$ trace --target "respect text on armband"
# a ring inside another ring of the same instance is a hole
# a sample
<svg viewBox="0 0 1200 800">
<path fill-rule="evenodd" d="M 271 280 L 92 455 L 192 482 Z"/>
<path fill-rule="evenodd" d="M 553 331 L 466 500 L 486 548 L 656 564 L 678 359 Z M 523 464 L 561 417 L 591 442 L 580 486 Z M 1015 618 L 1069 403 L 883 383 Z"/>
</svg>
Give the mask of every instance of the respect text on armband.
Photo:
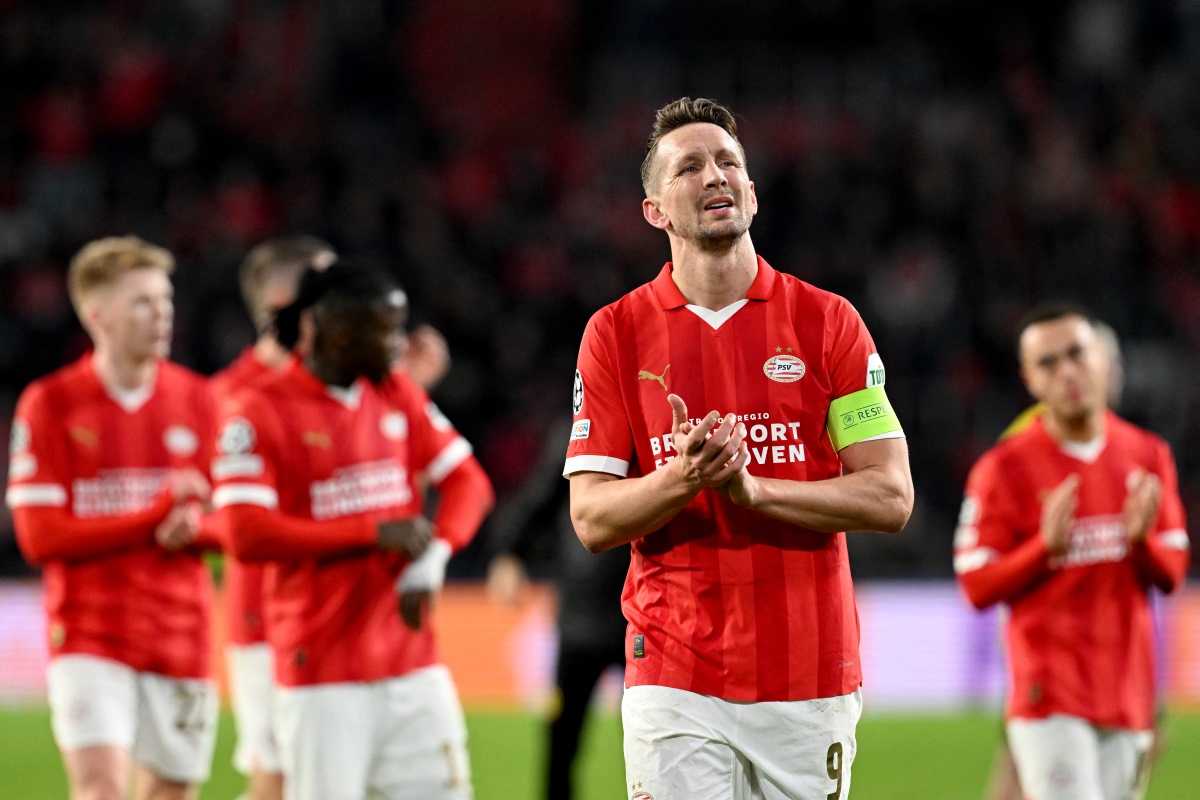
<svg viewBox="0 0 1200 800">
<path fill-rule="evenodd" d="M 737 421 L 746 423 L 746 440 L 749 447 L 751 465 L 781 464 L 805 461 L 804 445 L 801 439 L 799 422 L 771 422 L 769 412 L 737 415 Z M 649 438 L 651 453 L 655 456 L 655 469 L 660 468 L 676 456 L 671 432 Z M 692 418 L 690 423 L 697 426 L 702 419 Z"/>
</svg>

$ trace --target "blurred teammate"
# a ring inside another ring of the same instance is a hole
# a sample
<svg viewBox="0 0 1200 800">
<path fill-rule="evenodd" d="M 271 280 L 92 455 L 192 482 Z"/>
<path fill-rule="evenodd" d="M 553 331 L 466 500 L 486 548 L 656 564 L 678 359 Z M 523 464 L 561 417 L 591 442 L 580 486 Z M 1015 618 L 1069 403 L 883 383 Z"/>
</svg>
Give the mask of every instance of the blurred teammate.
<svg viewBox="0 0 1200 800">
<path fill-rule="evenodd" d="M 574 796 L 572 774 L 589 705 L 598 682 L 609 667 L 624 664 L 625 620 L 621 611 L 620 596 L 630 561 L 627 544 L 596 555 L 581 548 L 570 524 L 568 484 L 561 479 L 562 443 L 569 435 L 573 423 L 569 415 L 553 426 L 543 458 L 514 497 L 495 511 L 493 529 L 497 553 L 489 563 L 488 588 L 493 599 L 516 606 L 527 581 L 525 563 L 541 541 L 549 538 L 556 594 L 556 625 L 558 648 L 555 670 L 556 705 L 545 731 L 548 754 L 544 788 L 546 800 L 571 800 Z"/>
<path fill-rule="evenodd" d="M 986 800 L 1024 800 L 1021 790 L 1015 764 L 1006 738 L 1002 738 L 997 748 L 984 796 Z M 1118 337 L 1113 329 L 1102 321 L 1093 319 L 1092 324 L 1096 337 L 1105 349 L 1109 359 L 1108 382 L 1109 406 L 1114 410 L 1118 408 L 1124 384 L 1123 360 Z M 1025 431 L 1039 418 L 1045 409 L 1044 403 L 1037 401 L 1018 415 L 1002 433 L 998 440 L 1002 441 Z M 1151 749 L 1152 758 L 1158 751 L 1158 732 L 1156 724 L 1156 746 Z"/>
<path fill-rule="evenodd" d="M 710 100 L 684 98 L 660 108 L 642 168 L 644 218 L 669 236 L 672 258 L 656 279 L 593 315 L 582 339 L 574 390 L 574 420 L 564 472 L 571 481 L 571 514 L 580 540 L 594 552 L 632 541 L 632 560 L 622 599 L 628 625 L 626 687 L 622 708 L 627 778 L 631 797 L 643 800 L 847 797 L 861 707 L 859 633 L 844 530 L 900 531 L 911 513 L 913 491 L 903 433 L 884 392 L 884 368 L 862 320 L 847 301 L 773 269 L 755 252 L 748 230 L 758 206 L 731 112 Z"/>
<path fill-rule="evenodd" d="M 217 544 L 201 527 L 201 505 L 210 495 L 205 469 L 214 413 L 205 378 L 167 360 L 173 326 L 172 257 L 167 251 L 129 235 L 92 241 L 74 257 L 67 276 L 73 305 L 95 348 L 77 362 L 31 384 L 20 397 L 14 422 L 8 496 L 22 553 L 43 570 L 51 658 L 48 683 L 54 737 L 63 756 L 72 798 L 126 798 L 132 769 L 138 798 L 187 798 L 209 774 L 218 705 L 210 678 L 210 577 L 197 548 Z"/>
<path fill-rule="evenodd" d="M 224 562 L 223 585 L 228 625 L 229 648 L 226 652 L 232 704 L 237 730 L 237 742 L 233 756 L 235 768 L 248 777 L 247 796 L 251 800 L 277 800 L 282 797 L 282 771 L 271 725 L 273 669 L 265 635 L 263 601 L 263 562 L 244 562 L 228 553 Z M 233 363 L 213 377 L 213 390 L 219 400 L 281 368 L 292 354 L 275 339 L 272 315 L 293 300 L 300 274 L 307 268 L 325 269 L 336 258 L 332 247 L 316 237 L 298 236 L 267 241 L 256 246 L 246 255 L 239 273 L 242 296 L 259 335 L 253 346 L 246 348 Z"/>
<path fill-rule="evenodd" d="M 955 543 L 955 568 L 968 599 L 978 608 L 1005 601 L 1010 609 L 1007 632 L 1011 679 L 1006 730 L 1024 796 L 1033 800 L 1068 798 L 1138 799 L 1144 792 L 1155 717 L 1154 648 L 1149 588 L 1171 591 L 1186 574 L 1189 548 L 1172 454 L 1163 440 L 1117 417 L 1109 408 L 1110 358 L 1086 313 L 1065 306 L 1034 310 L 1021 327 L 1019 346 L 1022 378 L 1031 394 L 1045 408 L 1026 430 L 1001 442 L 982 456 L 970 473 Z"/>
<path fill-rule="evenodd" d="M 262 592 L 264 562 L 245 562 L 229 554 L 225 561 L 223 582 L 230 644 L 227 654 L 233 708 L 238 732 L 233 764 L 249 778 L 247 796 L 251 800 L 273 800 L 282 797 L 282 773 L 271 724 L 273 666 L 265 636 Z M 259 334 L 254 344 L 244 350 L 230 366 L 213 377 L 214 392 L 222 399 L 283 367 L 292 353 L 277 341 L 274 328 L 274 315 L 294 300 L 300 276 L 306 268 L 326 269 L 336 258 L 332 245 L 316 237 L 300 235 L 272 239 L 255 246 L 244 258 L 239 274 L 242 298 Z M 426 390 L 442 378 L 449 365 L 448 351 L 440 334 L 427 325 L 415 331 L 406 354 L 406 368 Z"/>
<path fill-rule="evenodd" d="M 302 276 L 296 300 L 277 315 L 277 339 L 302 356 L 226 404 L 214 470 L 219 482 L 213 499 L 230 531 L 234 552 L 243 559 L 268 559 L 267 633 L 276 667 L 275 724 L 288 799 L 359 800 L 370 791 L 383 798 L 467 798 L 471 795 L 465 723 L 449 673 L 439 663 L 427 614 L 430 598 L 442 585 L 447 559 L 472 537 L 492 502 L 491 486 L 468 446 L 410 378 L 391 369 L 402 345 L 407 306 L 402 292 L 380 274 L 338 262 L 323 272 L 309 270 Z M 440 497 L 432 524 L 422 515 L 423 497 L 413 478 L 423 472 Z"/>
</svg>

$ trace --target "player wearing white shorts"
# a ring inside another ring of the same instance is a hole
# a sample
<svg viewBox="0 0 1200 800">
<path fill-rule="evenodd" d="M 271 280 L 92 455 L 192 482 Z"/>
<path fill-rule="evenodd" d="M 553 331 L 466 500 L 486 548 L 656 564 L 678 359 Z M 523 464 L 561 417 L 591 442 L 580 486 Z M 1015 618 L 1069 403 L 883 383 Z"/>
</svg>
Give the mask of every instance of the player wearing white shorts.
<svg viewBox="0 0 1200 800">
<path fill-rule="evenodd" d="M 359 800 L 370 791 L 389 800 L 465 800 L 471 796 L 464 717 L 448 673 L 439 664 L 427 606 L 442 583 L 449 554 L 469 542 L 492 503 L 491 485 L 465 441 L 407 375 L 393 369 L 407 312 L 404 296 L 388 279 L 370 270 L 338 262 L 323 272 L 305 272 L 294 304 L 281 311 L 277 324 L 279 341 L 301 353 L 276 374 L 238 394 L 225 407 L 214 471 L 218 483 L 213 500 L 230 532 L 235 555 L 246 560 L 268 560 L 267 631 L 276 669 L 275 723 L 287 800 Z M 422 515 L 424 495 L 416 486 L 415 475 L 424 475 L 440 499 L 432 522 Z"/>
<path fill-rule="evenodd" d="M 986 451 L 970 471 L 955 541 L 954 567 L 967 597 L 978 609 L 1003 601 L 1010 609 L 1006 624 L 1011 680 L 1006 717 L 1006 731 L 1024 797 L 1034 800 L 1138 800 L 1145 789 L 1156 710 L 1154 625 L 1150 605 L 1151 589 L 1169 592 L 1185 578 L 1190 548 L 1173 457 L 1165 440 L 1118 417 L 1109 407 L 1109 355 L 1086 312 L 1066 305 L 1033 309 L 1020 327 L 1019 347 L 1022 376 L 1030 392 L 1045 408 L 1029 426 Z"/>
<path fill-rule="evenodd" d="M 204 377 L 167 360 L 173 320 L 170 254 L 135 237 L 113 237 L 89 243 L 73 260 L 67 275 L 73 303 L 95 346 L 94 352 L 30 385 L 21 395 L 14 420 L 7 496 L 23 555 L 43 570 L 50 656 L 49 693 L 55 738 L 63 755 L 72 797 L 126 797 L 134 763 L 138 796 L 184 798 L 208 776 L 215 733 L 216 705 L 210 671 L 212 586 L 200 550 L 219 545 L 204 525 L 200 504 L 208 498 L 207 468 L 215 414 Z"/>
<path fill-rule="evenodd" d="M 642 172 L 646 221 L 669 236 L 672 259 L 653 280 L 594 314 L 584 333 L 575 379 L 574 418 L 564 471 L 571 483 L 571 515 L 580 539 L 593 552 L 631 541 L 631 562 L 622 598 L 627 627 L 624 719 L 627 790 L 635 800 L 845 799 L 849 792 L 862 680 L 858 624 L 844 530 L 899 531 L 911 512 L 913 493 L 903 432 L 884 392 L 884 367 L 864 323 L 848 301 L 774 269 L 755 252 L 748 230 L 758 206 L 731 112 L 710 100 L 683 98 L 659 110 Z"/>
</svg>

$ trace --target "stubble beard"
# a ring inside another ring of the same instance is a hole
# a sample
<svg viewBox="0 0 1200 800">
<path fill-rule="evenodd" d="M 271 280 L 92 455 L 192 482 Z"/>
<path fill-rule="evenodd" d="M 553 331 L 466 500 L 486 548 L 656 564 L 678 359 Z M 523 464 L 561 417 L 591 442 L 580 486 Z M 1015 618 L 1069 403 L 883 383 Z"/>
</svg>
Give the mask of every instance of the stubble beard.
<svg viewBox="0 0 1200 800">
<path fill-rule="evenodd" d="M 697 226 L 692 240 L 699 250 L 710 253 L 727 251 L 733 248 L 748 232 L 750 225 L 750 220 L 740 217 L 726 224 L 720 224 L 719 229 L 701 224 Z"/>
</svg>

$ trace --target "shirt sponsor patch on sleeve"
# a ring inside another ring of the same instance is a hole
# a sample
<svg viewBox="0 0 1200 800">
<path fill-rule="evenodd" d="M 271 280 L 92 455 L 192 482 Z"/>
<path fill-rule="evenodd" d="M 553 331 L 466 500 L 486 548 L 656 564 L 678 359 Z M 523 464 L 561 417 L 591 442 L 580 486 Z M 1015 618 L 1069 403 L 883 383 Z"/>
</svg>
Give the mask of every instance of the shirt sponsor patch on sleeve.
<svg viewBox="0 0 1200 800">
<path fill-rule="evenodd" d="M 584 419 L 574 422 L 570 438 L 570 442 L 589 438 L 590 433 L 590 419 Z"/>
<path fill-rule="evenodd" d="M 867 363 L 866 388 L 881 387 L 885 385 L 885 370 L 881 359 L 877 352 L 869 355 Z"/>
<path fill-rule="evenodd" d="M 850 445 L 887 434 L 902 431 L 901 426 L 882 385 L 864 389 L 834 400 L 829 409 L 826 427 L 835 449 L 839 451 Z"/>
</svg>

